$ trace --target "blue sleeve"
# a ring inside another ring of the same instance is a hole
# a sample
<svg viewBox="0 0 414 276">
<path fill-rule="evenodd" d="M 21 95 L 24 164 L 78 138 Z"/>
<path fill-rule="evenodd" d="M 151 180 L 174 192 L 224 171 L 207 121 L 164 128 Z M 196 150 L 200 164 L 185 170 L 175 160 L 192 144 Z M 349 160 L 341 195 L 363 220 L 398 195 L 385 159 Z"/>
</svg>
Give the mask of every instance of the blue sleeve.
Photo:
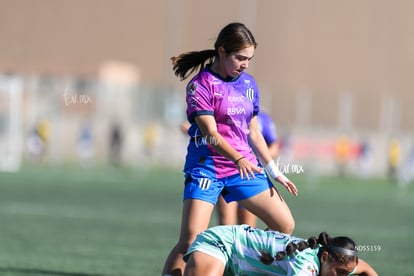
<svg viewBox="0 0 414 276">
<path fill-rule="evenodd" d="M 277 141 L 277 135 L 275 123 L 273 121 L 270 116 L 263 112 L 260 112 L 258 118 L 259 122 L 259 126 L 261 130 L 263 136 L 265 140 L 268 145 L 273 143 L 273 142 Z"/>
</svg>

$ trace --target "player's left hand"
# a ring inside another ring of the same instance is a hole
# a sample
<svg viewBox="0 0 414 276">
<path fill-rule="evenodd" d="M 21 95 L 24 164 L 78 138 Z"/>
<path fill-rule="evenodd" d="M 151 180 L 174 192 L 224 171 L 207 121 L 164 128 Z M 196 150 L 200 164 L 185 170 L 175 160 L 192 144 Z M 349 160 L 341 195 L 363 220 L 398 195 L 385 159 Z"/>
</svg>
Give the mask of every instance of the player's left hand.
<svg viewBox="0 0 414 276">
<path fill-rule="evenodd" d="M 274 179 L 277 181 L 283 186 L 292 194 L 296 196 L 298 195 L 298 191 L 294 183 L 287 178 L 286 176 L 282 175 L 279 176 Z"/>
</svg>

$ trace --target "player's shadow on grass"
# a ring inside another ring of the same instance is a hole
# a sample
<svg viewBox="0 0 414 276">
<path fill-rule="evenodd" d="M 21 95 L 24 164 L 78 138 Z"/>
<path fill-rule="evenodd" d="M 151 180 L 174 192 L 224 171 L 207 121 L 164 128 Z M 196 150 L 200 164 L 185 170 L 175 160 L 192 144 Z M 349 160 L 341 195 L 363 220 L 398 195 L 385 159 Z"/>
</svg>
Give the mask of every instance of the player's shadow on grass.
<svg viewBox="0 0 414 276">
<path fill-rule="evenodd" d="M 0 267 L 0 272 L 19 273 L 30 275 L 42 275 L 63 276 L 107 276 L 105 275 L 99 274 L 95 274 L 76 272 L 66 272 L 49 270 L 32 268 L 24 268 L 4 267 Z"/>
</svg>

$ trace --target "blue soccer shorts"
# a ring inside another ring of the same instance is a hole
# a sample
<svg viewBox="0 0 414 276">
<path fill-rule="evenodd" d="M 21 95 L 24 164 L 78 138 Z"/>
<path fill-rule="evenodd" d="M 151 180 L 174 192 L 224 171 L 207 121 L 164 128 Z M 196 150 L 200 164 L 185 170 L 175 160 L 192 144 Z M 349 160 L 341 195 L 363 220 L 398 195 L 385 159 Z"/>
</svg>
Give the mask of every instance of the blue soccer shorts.
<svg viewBox="0 0 414 276">
<path fill-rule="evenodd" d="M 268 178 L 265 172 L 261 173 L 255 173 L 255 179 L 250 176 L 250 180 L 245 177 L 242 179 L 239 174 L 234 175 L 218 179 L 211 177 L 206 171 L 205 173 L 198 168 L 185 174 L 185 182 L 184 195 L 183 199 L 197 199 L 209 202 L 215 205 L 220 194 L 221 194 L 227 202 L 237 201 L 249 198 L 269 189 L 274 185 L 272 183 Z"/>
</svg>

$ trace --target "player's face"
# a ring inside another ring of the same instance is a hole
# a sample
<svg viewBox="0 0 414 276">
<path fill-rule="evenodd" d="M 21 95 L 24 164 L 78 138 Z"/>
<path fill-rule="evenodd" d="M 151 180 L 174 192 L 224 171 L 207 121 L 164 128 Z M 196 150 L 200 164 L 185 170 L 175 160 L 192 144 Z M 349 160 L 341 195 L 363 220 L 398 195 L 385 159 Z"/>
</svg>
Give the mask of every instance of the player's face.
<svg viewBox="0 0 414 276">
<path fill-rule="evenodd" d="M 321 262 L 321 269 L 320 276 L 344 276 L 348 275 L 352 272 L 353 272 L 357 264 L 356 261 L 351 261 L 346 264 L 343 264 L 336 262 L 332 259 L 326 253 L 326 257 L 325 259 L 322 255 Z"/>
<path fill-rule="evenodd" d="M 225 76 L 234 78 L 241 74 L 245 69 L 247 69 L 250 61 L 253 57 L 255 48 L 254 49 L 254 45 L 249 47 L 245 48 L 237 52 L 232 52 L 228 54 L 223 56 L 223 68 Z"/>
</svg>

